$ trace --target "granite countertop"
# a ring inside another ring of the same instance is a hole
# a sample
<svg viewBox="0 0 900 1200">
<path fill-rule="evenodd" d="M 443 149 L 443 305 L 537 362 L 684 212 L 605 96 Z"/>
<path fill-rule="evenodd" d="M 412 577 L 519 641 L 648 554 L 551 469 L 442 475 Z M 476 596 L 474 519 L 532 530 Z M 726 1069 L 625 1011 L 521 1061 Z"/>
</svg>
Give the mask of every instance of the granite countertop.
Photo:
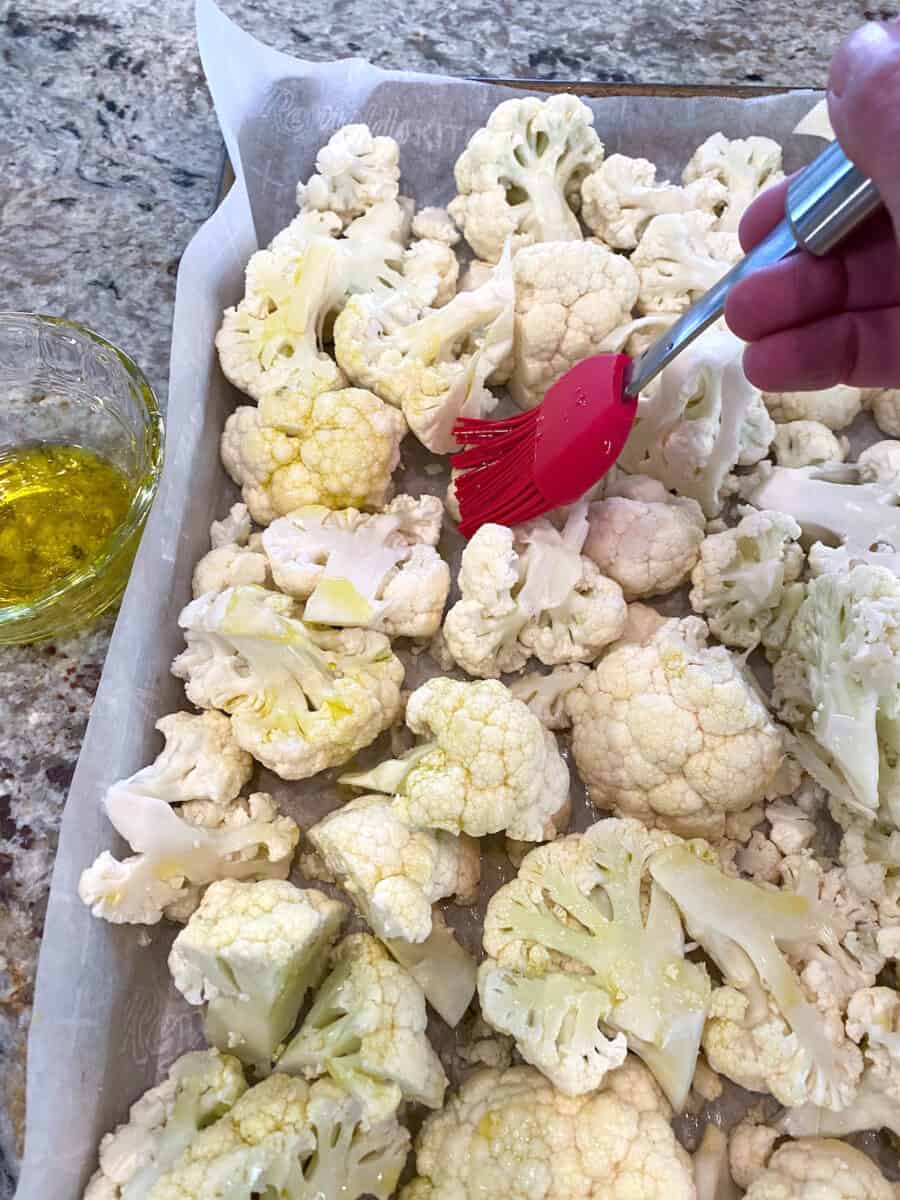
<svg viewBox="0 0 900 1200">
<path fill-rule="evenodd" d="M 0 213 L 0 275 L 4 282 L 3 308 L 52 312 L 81 320 L 130 350 L 165 398 L 170 323 L 179 255 L 214 203 L 222 147 L 196 55 L 190 0 L 25 0 L 12 1 L 0 22 L 4 86 L 0 95 Z M 535 0 L 451 0 L 438 12 L 425 0 L 337 0 L 327 5 L 298 0 L 226 0 L 225 9 L 255 35 L 291 53 L 320 60 L 358 54 L 380 66 L 462 74 L 625 82 L 715 83 L 820 86 L 838 39 L 860 22 L 897 16 L 897 3 L 856 0 L 754 0 L 684 0 L 668 5 L 638 0 L 627 6 L 601 0 L 550 7 Z M 86 633 L 52 644 L 0 651 L 0 1200 L 12 1195 L 23 1129 L 25 1044 L 35 967 L 60 815 L 99 678 L 113 620 L 110 616 Z"/>
</svg>

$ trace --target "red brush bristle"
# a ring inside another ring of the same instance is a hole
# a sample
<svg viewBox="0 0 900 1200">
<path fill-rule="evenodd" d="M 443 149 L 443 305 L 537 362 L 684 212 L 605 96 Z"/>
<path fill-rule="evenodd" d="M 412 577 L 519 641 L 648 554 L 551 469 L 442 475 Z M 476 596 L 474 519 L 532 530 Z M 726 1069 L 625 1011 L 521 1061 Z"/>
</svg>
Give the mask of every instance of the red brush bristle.
<svg viewBox="0 0 900 1200">
<path fill-rule="evenodd" d="M 470 419 L 458 422 L 454 430 L 457 441 L 470 444 L 452 458 L 452 466 L 461 472 L 456 481 L 456 491 L 461 513 L 460 530 L 467 538 L 486 522 L 514 525 L 538 515 L 548 508 L 545 499 L 534 485 L 532 468 L 537 435 L 541 424 L 540 409 L 535 409 L 503 421 L 478 421 Z"/>
</svg>

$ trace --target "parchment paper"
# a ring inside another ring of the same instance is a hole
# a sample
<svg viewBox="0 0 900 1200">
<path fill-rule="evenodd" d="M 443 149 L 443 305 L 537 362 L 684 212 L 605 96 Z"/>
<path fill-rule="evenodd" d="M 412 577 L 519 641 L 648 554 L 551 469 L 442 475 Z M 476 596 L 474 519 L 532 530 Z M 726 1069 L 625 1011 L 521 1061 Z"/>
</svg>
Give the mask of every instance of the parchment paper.
<svg viewBox="0 0 900 1200">
<path fill-rule="evenodd" d="M 264 47 L 240 31 L 208 0 L 197 0 L 198 41 L 237 182 L 223 203 L 190 243 L 180 265 L 173 330 L 166 469 L 120 613 L 65 811 L 43 942 L 29 1045 L 26 1149 L 18 1200 L 75 1200 L 95 1166 L 100 1135 L 126 1117 L 129 1104 L 160 1077 L 173 1058 L 200 1040 L 199 1019 L 170 986 L 165 961 L 174 930 L 114 927 L 91 917 L 75 892 L 80 872 L 104 848 L 123 853 L 99 806 L 105 787 L 151 760 L 161 746 L 152 724 L 163 714 L 186 706 L 180 683 L 169 675 L 170 661 L 183 646 L 176 615 L 189 598 L 192 566 L 208 547 L 209 523 L 224 514 L 236 495 L 218 461 L 218 437 L 228 413 L 241 399 L 220 375 L 212 344 L 223 308 L 241 298 L 244 263 L 294 215 L 294 183 L 312 172 L 316 150 L 342 123 L 359 120 L 400 142 L 405 190 L 419 205 L 446 202 L 452 194 L 452 164 L 469 136 L 510 89 L 438 77 L 384 72 L 356 59 L 326 64 L 300 62 Z M 803 164 L 821 144 L 789 135 L 815 98 L 810 92 L 753 100 L 630 97 L 589 100 L 607 151 L 647 156 L 673 179 L 698 143 L 719 128 L 732 137 L 764 132 L 785 143 L 788 170 Z M 336 802 L 329 778 L 292 786 L 268 778 L 280 802 L 306 827 Z M 448 476 L 426 473 L 427 453 L 408 447 L 405 487 L 442 493 Z M 493 846 L 485 857 L 485 899 L 505 871 Z M 467 942 L 477 946 L 477 920 L 450 915 Z M 413 682 L 435 668 L 424 655 L 409 676 Z M 575 799 L 581 828 L 590 818 L 582 796 Z"/>
</svg>

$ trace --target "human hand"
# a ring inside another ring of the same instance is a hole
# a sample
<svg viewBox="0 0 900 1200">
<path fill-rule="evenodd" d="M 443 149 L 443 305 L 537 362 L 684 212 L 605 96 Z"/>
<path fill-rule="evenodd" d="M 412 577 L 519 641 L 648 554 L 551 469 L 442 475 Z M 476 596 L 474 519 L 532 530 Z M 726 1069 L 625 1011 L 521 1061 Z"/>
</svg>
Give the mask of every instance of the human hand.
<svg viewBox="0 0 900 1200">
<path fill-rule="evenodd" d="M 749 343 L 744 356 L 745 374 L 761 390 L 773 392 L 822 389 L 841 383 L 868 388 L 900 388 L 900 22 L 870 23 L 846 39 L 832 61 L 828 86 L 829 113 L 836 137 L 849 157 L 877 185 L 887 212 L 876 216 L 827 257 L 819 258 L 802 252 L 755 273 L 732 290 L 725 308 L 725 320 L 736 335 Z M 739 229 L 745 251 L 757 244 L 784 216 L 786 182 L 762 194 L 747 211 Z"/>
</svg>

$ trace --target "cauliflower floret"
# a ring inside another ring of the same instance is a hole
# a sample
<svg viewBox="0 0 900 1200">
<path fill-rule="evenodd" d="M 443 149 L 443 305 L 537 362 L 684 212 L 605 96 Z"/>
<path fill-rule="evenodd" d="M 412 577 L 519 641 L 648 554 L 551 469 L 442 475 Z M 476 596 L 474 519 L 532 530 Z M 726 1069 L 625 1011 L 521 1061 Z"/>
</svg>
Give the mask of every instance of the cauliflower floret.
<svg viewBox="0 0 900 1200">
<path fill-rule="evenodd" d="M 402 759 L 385 762 L 372 771 L 342 776 L 340 782 L 393 794 L 393 808 L 400 819 L 414 829 L 435 829 L 477 837 L 505 830 L 513 839 L 536 842 L 552 839 L 569 816 L 569 776 L 553 735 L 542 727 L 540 721 L 498 681 L 461 682 L 447 678 L 432 678 L 412 693 L 407 703 L 406 722 L 411 731 L 428 739 Z"/>
<path fill-rule="evenodd" d="M 441 1112 L 428 1118 L 417 1141 L 416 1176 L 401 1194 L 401 1200 L 460 1200 L 482 1194 L 505 1200 L 572 1200 L 572 1196 L 625 1200 L 665 1195 L 666 1200 L 696 1200 L 690 1160 L 675 1138 L 669 1120 L 670 1110 L 648 1071 L 636 1060 L 629 1057 L 620 1069 L 610 1074 L 601 1092 L 575 1098 L 564 1096 L 531 1067 L 515 1067 L 505 1071 L 485 1069 L 472 1076 Z"/>
<path fill-rule="evenodd" d="M 213 550 L 228 545 L 246 546 L 250 540 L 252 529 L 252 523 L 247 506 L 241 503 L 234 503 L 229 510 L 228 516 L 220 521 L 213 521 L 210 527 L 210 545 Z"/>
<path fill-rule="evenodd" d="M 850 425 L 863 409 L 863 394 L 860 389 L 843 384 L 839 384 L 834 387 L 817 391 L 809 391 L 778 393 L 763 393 L 762 398 L 770 415 L 776 423 L 783 424 L 798 421 L 813 421 L 826 426 L 831 431 L 841 431 Z"/>
<path fill-rule="evenodd" d="M 841 461 L 846 458 L 849 446 L 846 438 L 839 438 L 820 421 L 810 420 L 794 420 L 777 426 L 772 446 L 777 464 L 788 469 Z"/>
<path fill-rule="evenodd" d="M 354 382 L 401 408 L 409 426 L 421 442 L 436 453 L 449 453 L 456 445 L 451 432 L 458 417 L 481 417 L 492 411 L 497 402 L 484 383 L 512 350 L 515 294 L 511 259 L 506 254 L 482 286 L 471 292 L 463 292 L 439 309 L 409 309 L 404 320 L 399 323 L 376 292 L 353 296 L 334 324 L 335 350 L 339 363 Z"/>
<path fill-rule="evenodd" d="M 806 588 L 800 580 L 804 565 L 804 555 L 798 541 L 801 535 L 800 526 L 784 513 L 752 510 L 735 526 L 707 537 L 700 548 L 700 558 L 691 575 L 690 603 L 693 609 L 707 620 L 711 633 L 728 646 L 750 649 L 760 644 L 772 649 L 780 647 L 787 635 L 790 622 L 803 600 Z"/>
<path fill-rule="evenodd" d="M 456 293 L 459 274 L 459 263 L 451 247 L 441 240 L 423 239 L 414 242 L 404 253 L 402 263 L 403 291 L 408 293 L 413 303 L 426 307 L 439 307 L 448 303 Z"/>
<path fill-rule="evenodd" d="M 448 612 L 442 631 L 446 648 L 453 660 L 470 675 L 492 677 L 521 669 L 532 655 L 547 665 L 594 660 L 602 649 L 617 638 L 625 625 L 626 607 L 619 584 L 603 576 L 594 562 L 580 553 L 588 533 L 587 504 L 574 505 L 561 532 L 545 517 L 512 530 L 492 523 L 481 526 L 464 548 L 458 582 L 461 598 Z"/>
<path fill-rule="evenodd" d="M 777 1129 L 762 1122 L 753 1110 L 732 1130 L 729 1139 L 729 1161 L 732 1176 L 736 1184 L 745 1189 L 762 1173 L 780 1136 Z"/>
<path fill-rule="evenodd" d="M 618 463 L 627 473 L 649 475 L 681 495 L 698 500 L 708 518 L 718 515 L 723 505 L 727 478 L 737 465 L 750 466 L 765 457 L 776 430 L 762 403 L 759 391 L 746 379 L 742 367 L 743 343 L 726 331 L 712 330 L 701 336 L 663 371 L 655 394 L 641 397 L 635 423 Z"/>
<path fill-rule="evenodd" d="M 192 593 L 195 598 L 208 593 L 220 592 L 230 587 L 248 585 L 267 586 L 269 581 L 268 563 L 265 555 L 256 549 L 234 545 L 224 545 L 210 551 L 200 559 L 195 567 L 192 580 Z"/>
<path fill-rule="evenodd" d="M 510 395 L 521 409 L 530 409 L 540 403 L 549 387 L 578 362 L 596 352 L 596 346 L 613 330 L 629 319 L 638 295 L 638 275 L 627 259 L 597 243 L 543 242 L 521 249 L 514 257 L 515 307 L 514 367 L 510 383 Z"/>
<path fill-rule="evenodd" d="M 105 850 L 81 875 L 78 888 L 80 898 L 96 916 L 117 924 L 156 924 L 164 917 L 185 922 L 199 903 L 201 889 L 216 879 L 286 878 L 299 837 L 297 825 L 291 818 L 280 816 L 269 794 L 253 793 L 245 804 L 236 803 L 223 818 L 204 826 L 184 818 L 159 797 L 141 795 L 110 788 L 104 799 L 105 812 L 116 831 L 128 842 L 135 855 L 120 862 Z"/>
<path fill-rule="evenodd" d="M 385 940 L 385 945 L 391 954 L 419 984 L 428 1002 L 450 1028 L 455 1028 L 469 1009 L 476 990 L 476 965 L 472 955 L 460 945 L 437 907 L 433 911 L 431 932 L 425 942 L 413 943 L 398 939 Z"/>
<path fill-rule="evenodd" d="M 221 441 L 221 458 L 226 471 L 242 490 L 243 498 L 255 520 L 263 525 L 304 505 L 320 504 L 335 509 L 350 507 L 382 508 L 391 492 L 391 475 L 398 464 L 400 443 L 408 429 L 401 414 L 371 393 L 354 387 L 322 394 L 288 419 L 272 411 L 269 422 L 263 419 L 262 409 L 239 407 L 227 418 Z"/>
<path fill-rule="evenodd" d="M 369 516 L 354 509 L 332 511 L 318 507 L 302 508 L 271 523 L 262 535 L 262 544 L 278 588 L 305 601 L 304 620 L 323 625 L 372 627 L 391 636 L 430 637 L 438 630 L 450 584 L 450 569 L 431 544 L 423 544 L 404 529 L 422 527 L 431 537 L 431 523 L 440 528 L 443 509 L 439 498 L 427 496 L 413 502 L 405 513 L 393 503 L 384 513 Z"/>
<path fill-rule="evenodd" d="M 293 1028 L 307 991 L 318 983 L 325 968 L 328 952 L 346 916 L 346 906 L 313 889 L 299 889 L 285 880 L 264 880 L 250 884 L 227 878 L 210 884 L 198 908 L 173 943 L 167 962 L 175 986 L 191 1005 L 206 1004 L 205 1035 L 213 1045 L 229 1050 L 263 1074 L 268 1073 L 277 1049 Z"/>
<path fill-rule="evenodd" d="M 681 313 L 718 281 L 741 256 L 741 247 L 736 233 L 716 231 L 716 217 L 707 212 L 693 211 L 656 216 L 651 219 L 631 257 L 631 262 L 638 272 L 640 287 L 637 310 L 642 313 Z"/>
<path fill-rule="evenodd" d="M 386 796 L 362 796 L 329 813 L 307 831 L 306 836 L 316 852 L 316 860 L 306 863 L 306 874 L 338 883 L 352 897 L 378 937 L 419 943 L 425 941 L 433 930 L 432 904 L 451 896 L 461 903 L 472 903 L 477 895 L 480 872 L 480 862 L 477 845 L 465 836 L 457 837 L 443 831 L 411 830 L 399 819 Z"/>
<path fill-rule="evenodd" d="M 709 1124 L 705 1127 L 701 1142 L 693 1156 L 693 1169 L 697 1200 L 739 1200 L 739 1193 L 732 1179 L 729 1166 L 727 1134 L 716 1125 Z"/>
<path fill-rule="evenodd" d="M 645 1060 L 676 1110 L 684 1106 L 693 1076 L 710 993 L 707 971 L 685 959 L 683 932 L 678 914 L 665 894 L 648 880 L 647 865 L 656 851 L 680 840 L 667 833 L 646 830 L 639 821 L 610 819 L 525 855 L 515 881 L 502 887 L 490 900 L 484 922 L 484 948 L 489 957 L 478 971 L 482 1013 L 493 1026 L 515 1037 L 519 1052 L 567 1094 L 576 1095 L 600 1087 L 607 1072 L 621 1065 L 627 1047 Z M 607 1041 L 605 1028 L 617 1036 Z"/>
<path fill-rule="evenodd" d="M 900 437 L 900 389 L 875 389 L 863 392 L 865 404 L 871 408 L 872 414 L 878 429 L 884 434 L 895 438 Z"/>
<path fill-rule="evenodd" d="M 900 492 L 900 441 L 887 439 L 869 446 L 859 454 L 856 465 L 859 471 L 860 481 L 864 483 L 878 483 L 894 487 Z"/>
<path fill-rule="evenodd" d="M 356 1200 L 365 1194 L 386 1200 L 395 1189 L 409 1150 L 409 1134 L 392 1119 L 367 1127 L 359 1102 L 328 1079 L 309 1086 L 302 1080 L 277 1072 L 244 1094 L 227 1114 L 200 1132 L 172 1167 L 154 1186 L 146 1200 L 231 1200 L 253 1196 L 278 1195 L 279 1200 Z"/>
<path fill-rule="evenodd" d="M 405 670 L 384 635 L 365 630 L 326 630 L 308 626 L 294 616 L 291 598 L 248 586 L 196 599 L 182 611 L 178 621 L 186 633 L 187 648 L 173 661 L 172 673 L 185 680 L 186 695 L 197 707 L 222 709 L 231 715 L 231 730 L 237 742 L 283 779 L 301 779 L 347 761 L 357 750 L 369 744 L 394 721 L 400 707 L 400 688 Z"/>
<path fill-rule="evenodd" d="M 567 704 L 573 723 L 573 748 L 578 768 L 594 806 L 660 825 L 686 836 L 722 837 L 727 814 L 745 811 L 762 800 L 777 773 L 783 754 L 781 738 L 741 665 L 725 648 L 706 646 L 707 626 L 696 617 L 666 622 L 648 643 L 616 645 L 601 659 L 583 685 L 570 693 Z"/>
<path fill-rule="evenodd" d="M 822 1138 L 803 1138 L 780 1146 L 771 1156 L 765 1169 L 755 1177 L 745 1195 L 745 1200 L 857 1200 L 895 1200 L 897 1193 L 893 1185 L 882 1174 L 876 1163 L 864 1153 L 841 1141 Z"/>
<path fill-rule="evenodd" d="M 450 247 L 455 246 L 460 240 L 460 233 L 454 221 L 445 208 L 427 206 L 419 210 L 412 219 L 412 234 L 414 238 L 441 242 Z"/>
<path fill-rule="evenodd" d="M 729 139 L 720 132 L 712 135 L 697 148 L 683 172 L 683 181 L 687 186 L 701 179 L 718 181 L 726 189 L 727 199 L 720 211 L 717 229 L 736 233 L 742 216 L 758 193 L 783 179 L 781 146 L 770 138 L 753 136 L 743 139 Z"/>
<path fill-rule="evenodd" d="M 333 952 L 331 972 L 322 984 L 300 1028 L 278 1059 L 278 1070 L 314 1079 L 327 1074 L 362 1104 L 367 1122 L 379 1122 L 394 1115 L 402 1099 L 440 1109 L 447 1083 L 443 1067 L 428 1040 L 425 997 L 414 979 L 369 934 L 355 934 L 342 940 Z"/>
<path fill-rule="evenodd" d="M 587 664 L 569 664 L 560 666 L 548 673 L 531 672 L 510 683 L 509 689 L 514 697 L 524 702 L 548 730 L 562 730 L 570 727 L 571 722 L 566 706 L 567 697 L 572 690 L 581 685 L 591 672 Z"/>
<path fill-rule="evenodd" d="M 213 1049 L 184 1054 L 173 1063 L 165 1080 L 142 1095 L 130 1108 L 128 1121 L 102 1137 L 99 1149 L 99 1166 L 84 1192 L 83 1200 L 139 1200 L 146 1196 L 158 1178 L 170 1168 L 201 1129 L 227 1112 L 247 1089 L 240 1061 Z"/>
<path fill-rule="evenodd" d="M 644 476 L 619 474 L 607 487 L 604 499 L 591 504 L 589 510 L 590 531 L 584 546 L 584 554 L 594 562 L 603 573 L 620 585 L 626 600 L 657 596 L 670 592 L 685 582 L 697 561 L 706 526 L 702 508 L 696 500 L 672 495 L 658 480 Z"/>
<path fill-rule="evenodd" d="M 725 204 L 728 193 L 724 185 L 713 178 L 701 178 L 683 187 L 656 181 L 656 166 L 648 160 L 616 154 L 605 159 L 598 169 L 587 176 L 582 185 L 582 216 L 589 228 L 609 246 L 617 250 L 632 250 L 637 244 L 651 218 L 660 214 L 696 211 L 714 212 Z"/>
<path fill-rule="evenodd" d="M 344 227 L 367 211 L 376 203 L 397 200 L 399 193 L 399 146 L 392 137 L 374 136 L 366 124 L 349 124 L 338 129 L 318 152 L 316 159 L 317 172 L 305 183 L 299 181 L 296 191 L 296 203 L 301 212 L 320 211 L 336 214 Z"/>
<path fill-rule="evenodd" d="M 497 263 L 508 239 L 514 251 L 535 242 L 581 240 L 582 235 L 575 211 L 580 203 L 581 181 L 603 161 L 603 146 L 593 127 L 593 112 L 574 96 L 559 94 L 542 101 L 533 97 L 503 101 L 491 114 L 485 127 L 475 133 L 454 166 L 458 195 L 448 206 L 448 211 L 479 258 Z"/>
<path fill-rule="evenodd" d="M 826 141 L 833 141 L 835 136 L 830 120 L 827 99 L 823 99 L 814 105 L 792 130 L 793 134 L 797 135 L 818 137 Z"/>
</svg>

